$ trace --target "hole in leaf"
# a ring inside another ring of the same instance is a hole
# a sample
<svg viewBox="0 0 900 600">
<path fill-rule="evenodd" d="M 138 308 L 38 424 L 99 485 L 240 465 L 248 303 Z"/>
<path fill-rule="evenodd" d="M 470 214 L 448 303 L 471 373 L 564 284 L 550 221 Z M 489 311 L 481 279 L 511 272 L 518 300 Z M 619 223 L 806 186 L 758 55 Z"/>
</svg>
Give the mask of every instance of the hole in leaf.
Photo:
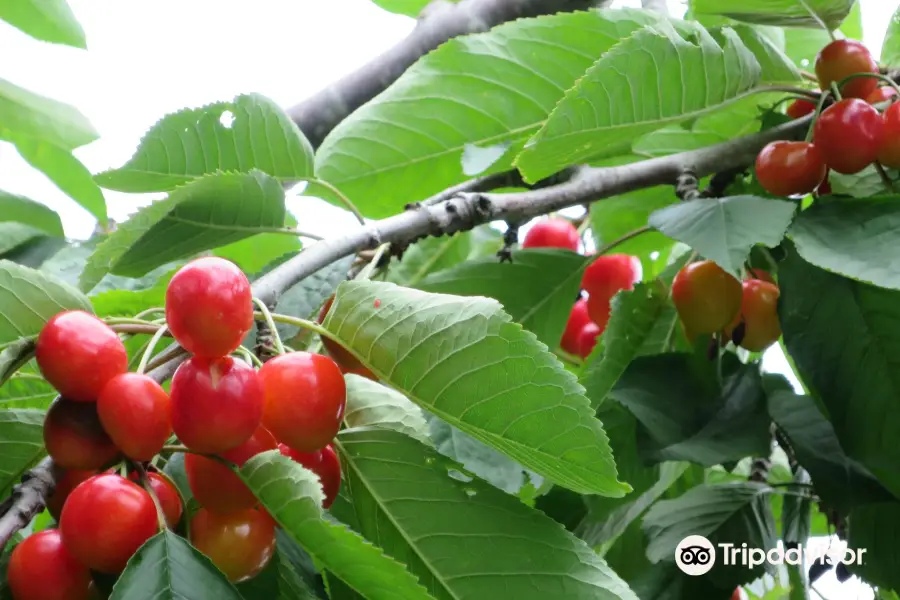
<svg viewBox="0 0 900 600">
<path fill-rule="evenodd" d="M 472 497 L 476 496 L 477 492 L 473 489 L 467 488 L 465 491 L 466 495 L 471 498 Z"/>
<path fill-rule="evenodd" d="M 231 128 L 235 118 L 233 113 L 229 110 L 225 110 L 220 116 L 219 121 L 227 130 Z"/>
</svg>

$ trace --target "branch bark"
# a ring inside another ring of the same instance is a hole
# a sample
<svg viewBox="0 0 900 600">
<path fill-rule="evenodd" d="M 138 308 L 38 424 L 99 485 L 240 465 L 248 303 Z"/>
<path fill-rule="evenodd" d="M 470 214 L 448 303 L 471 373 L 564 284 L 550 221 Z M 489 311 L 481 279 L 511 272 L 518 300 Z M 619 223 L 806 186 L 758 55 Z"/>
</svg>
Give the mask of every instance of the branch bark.
<svg viewBox="0 0 900 600">
<path fill-rule="evenodd" d="M 37 514 L 42 511 L 45 505 L 45 499 L 54 490 L 60 471 L 48 456 L 28 473 L 26 478 L 14 488 L 9 502 L 3 505 L 4 512 L 0 518 L 0 549 L 4 548 L 6 544 L 16 532 L 26 527 Z"/>
<path fill-rule="evenodd" d="M 464 0 L 458 3 L 435 2 L 426 10 L 414 29 L 405 39 L 378 57 L 287 111 L 314 147 L 318 147 L 331 130 L 351 113 L 384 90 L 395 81 L 417 60 L 455 36 L 485 31 L 497 25 L 520 18 L 585 9 L 597 3 L 592 0 Z"/>
</svg>

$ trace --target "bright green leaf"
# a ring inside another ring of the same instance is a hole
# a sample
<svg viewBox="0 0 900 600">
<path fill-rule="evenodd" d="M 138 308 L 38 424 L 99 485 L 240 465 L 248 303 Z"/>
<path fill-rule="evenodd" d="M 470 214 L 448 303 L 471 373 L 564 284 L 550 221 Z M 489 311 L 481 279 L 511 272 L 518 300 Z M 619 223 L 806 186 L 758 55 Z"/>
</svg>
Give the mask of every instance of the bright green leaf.
<svg viewBox="0 0 900 600">
<path fill-rule="evenodd" d="M 583 270 L 587 263 L 585 257 L 570 251 L 555 249 L 531 249 L 512 252 L 512 261 L 499 262 L 496 257 L 464 262 L 450 269 L 429 275 L 415 287 L 431 292 L 464 296 L 485 296 L 498 300 L 511 318 L 536 335 L 538 339 L 552 349 L 557 348 L 573 304 L 579 292 Z"/>
<path fill-rule="evenodd" d="M 22 337 L 36 335 L 50 318 L 62 311 L 76 309 L 92 312 L 91 304 L 87 298 L 76 289 L 47 274 L 0 259 L 0 343 L 12 341 Z"/>
<path fill-rule="evenodd" d="M 409 246 L 404 252 L 400 260 L 392 264 L 388 274 L 387 280 L 397 284 L 415 288 L 426 276 L 455 266 L 468 258 L 472 248 L 472 232 L 460 232 L 449 236 L 433 237 L 427 237 Z"/>
<path fill-rule="evenodd" d="M 554 482 L 578 492 L 617 496 L 628 492 L 628 486 L 617 481 L 615 467 L 601 423 L 594 418 L 583 389 L 576 380 L 533 335 L 512 322 L 496 301 L 480 297 L 469 298 L 427 293 L 381 282 L 355 281 L 342 283 L 323 326 L 380 378 L 426 410 Z"/>
<path fill-rule="evenodd" d="M 52 401 L 57 397 L 58 393 L 54 388 L 41 377 L 37 368 L 31 362 L 17 371 L 18 375 L 0 384 L 0 408 L 5 409 L 15 408 L 42 409 L 47 409 Z M 0 353 L 0 372 L 2 372 L 2 353 Z M 1 376 L 0 381 L 4 381 Z"/>
<path fill-rule="evenodd" d="M 250 458 L 239 471 L 242 478 L 277 522 L 294 539 L 324 568 L 333 573 L 370 600 L 430 600 L 428 593 L 403 566 L 383 554 L 382 550 L 363 539 L 340 523 L 330 521 L 320 507 L 324 496 L 317 476 L 297 463 L 283 456 L 277 451 L 269 451 Z"/>
<path fill-rule="evenodd" d="M 570 600 L 638 600 L 627 587 L 586 544 L 560 528 L 553 520 L 521 503 L 515 498 L 461 472 L 459 466 L 414 440 L 394 431 L 343 431 L 336 444 L 344 464 L 361 533 L 410 567 L 436 599 L 487 598 L 501 589 L 504 597 L 526 600 L 552 597 Z"/>
<path fill-rule="evenodd" d="M 888 26 L 882 46 L 880 62 L 887 66 L 892 67 L 900 66 L 900 6 L 894 13 Z"/>
<path fill-rule="evenodd" d="M 127 567 L 114 586 L 110 600 L 181 600 L 189 598 L 193 600 L 242 600 L 241 596 L 209 559 L 172 531 L 165 530 L 147 541 L 129 561 Z"/>
<path fill-rule="evenodd" d="M 796 205 L 788 201 L 751 196 L 733 196 L 722 198 L 702 198 L 673 205 L 654 212 L 650 217 L 650 225 L 670 237 L 690 246 L 704 257 L 714 261 L 727 271 L 737 276 L 753 245 L 760 243 L 773 248 L 779 244 L 792 220 Z"/>
<path fill-rule="evenodd" d="M 284 192 L 280 181 L 259 171 L 247 173 L 222 173 L 206 176 L 176 189 L 165 199 L 156 201 L 140 210 L 97 246 L 80 276 L 79 283 L 82 290 L 89 291 L 108 273 L 138 277 L 165 263 L 205 250 L 247 238 L 268 228 L 281 228 L 285 220 Z"/>
<path fill-rule="evenodd" d="M 645 24 L 661 22 L 662 17 L 648 12 L 622 9 L 559 14 L 510 22 L 487 32 L 453 38 L 418 61 L 389 88 L 338 125 L 324 141 L 316 153 L 317 175 L 337 186 L 369 217 L 386 217 L 400 210 L 406 202 L 421 200 L 466 179 L 461 158 L 467 146 L 489 147 L 505 143 L 511 144 L 507 153 L 490 167 L 492 172 L 507 170 L 526 139 L 537 130 L 558 101 L 592 63 L 617 42 Z"/>
<path fill-rule="evenodd" d="M 186 109 L 166 116 L 154 125 L 143 138 L 134 156 L 120 168 L 103 172 L 95 176 L 97 183 L 105 188 L 134 193 L 168 191 L 208 174 L 231 171 L 245 173 L 257 170 L 279 179 L 292 181 L 313 175 L 313 150 L 309 143 L 287 114 L 271 100 L 258 94 L 239 95 L 231 102 L 221 102 L 194 109 Z"/>
<path fill-rule="evenodd" d="M 286 234 L 268 233 L 260 233 L 216 249 L 213 254 L 231 261 L 238 265 L 245 273 L 257 273 L 264 269 L 268 264 L 290 253 L 296 253 L 301 249 L 302 245 L 298 237 Z M 296 223 L 291 215 L 287 214 L 285 223 L 286 227 L 295 227 Z"/>
<path fill-rule="evenodd" d="M 12 136 L 22 136 L 38 139 L 70 151 L 98 139 L 98 135 L 89 121 L 75 107 L 30 92 L 5 80 L 0 79 L 0 115 L 4 115 L 0 126 L 0 139 L 10 140 Z"/>
<path fill-rule="evenodd" d="M 87 49 L 84 31 L 65 0 L 0 0 L 0 19 L 16 27 L 31 36 L 39 40 L 67 45 L 83 49 Z"/>
<path fill-rule="evenodd" d="M 836 29 L 850 12 L 855 0 L 691 0 L 691 6 L 694 13 L 698 15 L 704 14 L 721 15 L 736 20 L 758 24 L 816 28 L 824 25 L 830 29 Z"/>
<path fill-rule="evenodd" d="M 25 197 L 0 190 L 0 222 L 13 222 L 27 225 L 47 235 L 61 237 L 65 234 L 60 217 L 55 211 L 40 203 Z"/>
<path fill-rule="evenodd" d="M 427 435 L 428 425 L 420 408 L 405 397 L 394 390 L 364 377 L 348 373 L 345 377 L 347 389 L 347 403 L 344 415 L 344 422 L 348 428 L 379 427 L 393 429 L 430 444 Z"/>
<path fill-rule="evenodd" d="M 793 61 L 768 37 L 759 28 L 741 24 L 732 27 L 749 50 L 753 53 L 760 65 L 761 69 L 760 81 L 764 83 L 777 84 L 775 83 L 794 84 L 802 82 L 802 77 Z M 711 31 L 721 43 L 725 40 L 720 37 L 725 30 L 718 29 Z"/>
<path fill-rule="evenodd" d="M 665 126 L 705 115 L 740 98 L 760 83 L 760 65 L 735 32 L 729 29 L 721 30 L 722 46 L 699 24 L 688 22 L 680 24 L 678 32 L 668 21 L 643 28 L 614 47 L 596 62 L 556 106 L 538 133 L 534 135 L 516 161 L 526 180 L 535 182 L 569 165 L 587 159 L 618 155 L 628 151 L 636 137 Z"/>
<path fill-rule="evenodd" d="M 4 450 L 0 454 L 0 498 L 6 497 L 13 486 L 19 482 L 23 474 L 32 467 L 46 454 L 43 441 L 43 429 L 44 411 L 32 409 L 10 409 L 0 411 L 0 438 Z"/>
</svg>

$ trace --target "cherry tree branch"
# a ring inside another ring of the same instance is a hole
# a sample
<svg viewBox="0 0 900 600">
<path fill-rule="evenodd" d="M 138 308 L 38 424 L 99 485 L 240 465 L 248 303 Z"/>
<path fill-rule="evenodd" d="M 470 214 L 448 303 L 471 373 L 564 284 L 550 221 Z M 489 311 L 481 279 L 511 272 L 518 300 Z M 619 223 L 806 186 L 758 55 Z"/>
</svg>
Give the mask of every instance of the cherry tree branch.
<svg viewBox="0 0 900 600">
<path fill-rule="evenodd" d="M 0 507 L 0 551 L 15 533 L 26 527 L 37 514 L 42 511 L 45 505 L 45 500 L 53 491 L 61 472 L 48 456 L 24 476 L 22 482 L 15 486 L 10 497 Z"/>
</svg>

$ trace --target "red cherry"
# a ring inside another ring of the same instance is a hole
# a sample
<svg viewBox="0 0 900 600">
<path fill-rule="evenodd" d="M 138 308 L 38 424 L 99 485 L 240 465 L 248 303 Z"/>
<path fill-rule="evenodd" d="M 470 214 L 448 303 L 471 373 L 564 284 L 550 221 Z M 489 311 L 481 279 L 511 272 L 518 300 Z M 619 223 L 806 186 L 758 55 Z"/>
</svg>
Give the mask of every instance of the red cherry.
<svg viewBox="0 0 900 600">
<path fill-rule="evenodd" d="M 866 102 L 873 105 L 881 103 L 890 100 L 892 100 L 898 96 L 897 91 L 893 86 L 885 85 L 887 86 L 878 87 L 868 95 L 865 99 Z"/>
<path fill-rule="evenodd" d="M 780 293 L 779 288 L 773 283 L 756 279 L 744 280 L 742 287 L 742 298 L 740 311 L 724 331 L 724 339 L 733 339 L 735 328 L 743 321 L 744 327 L 740 339 L 733 340 L 740 346 L 752 352 L 762 352 L 777 341 L 781 334 L 780 324 L 777 311 L 777 304 Z"/>
<path fill-rule="evenodd" d="M 177 342 L 194 355 L 206 358 L 215 358 L 227 355 L 238 347 L 253 325 L 253 304 L 250 284 L 246 276 L 233 262 L 217 257 L 203 257 L 189 263 L 176 272 L 167 287 L 165 309 L 166 319 L 169 329 Z"/>
<path fill-rule="evenodd" d="M 181 497 L 174 484 L 165 476 L 155 472 L 148 472 L 147 477 L 151 488 L 156 495 L 161 507 L 167 523 L 169 527 L 174 528 L 180 520 L 183 512 L 183 505 Z M 139 485 L 141 485 L 139 476 L 137 472 L 133 472 L 129 475 L 129 479 Z"/>
<path fill-rule="evenodd" d="M 271 359 L 265 363 L 259 372 L 266 396 L 263 425 L 281 442 L 300 452 L 312 452 L 324 448 L 337 434 L 343 418 L 346 402 L 346 386 L 342 373 L 333 360 L 321 355 L 304 352 L 291 352 Z"/>
<path fill-rule="evenodd" d="M 593 323 L 597 325 L 602 332 L 604 330 L 611 315 L 611 299 L 605 296 L 599 295 L 593 295 L 588 297 L 587 304 L 589 315 Z M 579 355 L 582 351 L 582 345 L 579 340 Z"/>
<path fill-rule="evenodd" d="M 592 322 L 583 327 L 578 339 L 579 345 L 579 350 L 578 355 L 586 359 L 591 353 L 595 347 L 599 337 L 603 333 L 603 328 Z"/>
<path fill-rule="evenodd" d="M 820 185 L 816 188 L 815 192 L 817 196 L 831 195 L 832 189 L 829 179 L 828 173 L 826 168 L 826 174 L 825 178 Z"/>
<path fill-rule="evenodd" d="M 770 272 L 761 269 L 755 268 L 757 269 L 752 269 L 746 274 L 745 280 L 754 279 L 763 281 L 774 284 L 775 282 L 774 278 Z"/>
<path fill-rule="evenodd" d="M 886 108 L 883 114 L 884 134 L 878 151 L 877 158 L 883 165 L 892 168 L 900 168 L 900 103 L 895 103 Z"/>
<path fill-rule="evenodd" d="M 565 219 L 559 218 L 546 218 L 538 221 L 528 230 L 521 245 L 522 248 L 556 248 L 567 249 L 577 253 L 580 242 L 580 237 L 576 228 L 572 223 Z"/>
<path fill-rule="evenodd" d="M 817 108 L 817 104 L 811 100 L 797 99 L 787 106 L 786 114 L 793 119 L 801 118 L 814 112 Z"/>
<path fill-rule="evenodd" d="M 213 512 L 226 513 L 251 508 L 258 504 L 258 500 L 242 480 L 225 465 L 213 459 L 189 453 L 185 455 L 185 468 L 189 485 L 195 499 L 205 508 Z M 249 439 L 239 446 L 221 454 L 221 457 L 241 467 L 248 460 L 259 453 L 276 449 L 277 442 L 273 435 L 263 427 L 259 427 Z"/>
<path fill-rule="evenodd" d="M 832 105 L 822 112 L 816 121 L 813 130 L 814 142 L 827 166 L 831 169 L 843 174 L 853 174 L 862 170 L 876 159 L 884 136 L 884 121 L 880 113 L 873 107 L 862 100 L 852 98 L 842 100 Z"/>
<path fill-rule="evenodd" d="M 579 354 L 578 338 L 581 331 L 590 321 L 588 313 L 588 304 L 586 299 L 581 298 L 573 305 L 560 342 L 560 347 L 565 351 L 571 354 Z"/>
<path fill-rule="evenodd" d="M 275 548 L 275 530 L 271 520 L 257 510 L 252 508 L 225 514 L 211 512 L 202 508 L 193 517 L 190 524 L 190 541 L 192 545 L 206 555 L 229 580 L 236 583 L 252 578 L 264 569 L 273 556 Z"/>
<path fill-rule="evenodd" d="M 322 484 L 324 496 L 323 507 L 327 509 L 332 505 L 339 492 L 341 483 L 341 467 L 338 455 L 331 444 L 320 450 L 310 453 L 299 452 L 283 444 L 279 444 L 278 448 L 281 454 L 300 464 L 314 473 L 318 476 Z"/>
<path fill-rule="evenodd" d="M 756 160 L 756 174 L 760 184 L 770 193 L 780 196 L 787 196 L 810 193 L 822 182 L 826 174 L 826 168 L 818 148 L 813 144 L 805 142 L 777 141 L 768 144 L 759 153 Z"/>
<path fill-rule="evenodd" d="M 7 582 L 14 600 L 86 600 L 90 598 L 91 574 L 89 570 L 75 559 L 64 545 L 58 529 L 46 529 L 29 536 L 16 546 L 11 553 L 7 573 Z"/>
<path fill-rule="evenodd" d="M 859 73 L 879 73 L 879 68 L 877 63 L 868 49 L 861 43 L 855 40 L 847 39 L 833 41 L 827 45 L 818 53 L 815 63 L 815 70 L 819 83 L 820 90 L 828 90 L 833 82 L 837 83 L 851 75 Z M 870 77 L 856 77 L 840 87 L 840 92 L 843 97 L 858 98 L 866 98 L 879 84 L 878 78 Z"/>
<path fill-rule="evenodd" d="M 320 336 L 323 345 L 327 351 L 329 356 L 336 362 L 342 373 L 353 373 L 377 381 L 377 377 L 368 369 L 346 349 L 342 346 L 329 338 Z M 333 303 L 335 297 L 333 294 L 325 303 L 321 309 L 317 319 L 318 323 L 323 323 L 327 314 Z"/>
<path fill-rule="evenodd" d="M 688 264 L 677 273 L 673 281 L 671 291 L 672 299 L 688 337 L 692 338 L 703 335 L 711 335 L 725 328 L 739 312 L 742 298 L 742 285 L 739 281 L 712 261 L 707 260 Z"/>
<path fill-rule="evenodd" d="M 582 280 L 582 288 L 587 291 L 590 297 L 599 297 L 609 300 L 619 291 L 633 289 L 635 283 L 639 282 L 642 277 L 642 268 L 640 260 L 634 256 L 623 254 L 600 255 L 586 268 Z M 596 317 L 592 314 L 592 318 L 596 321 Z"/>
<path fill-rule="evenodd" d="M 58 398 L 50 406 L 45 416 L 43 434 L 44 444 L 48 453 L 57 465 L 64 469 L 79 469 L 84 470 L 97 469 L 113 462 L 119 454 L 118 449 L 103 428 L 98 416 L 96 403 L 73 402 L 63 398 Z"/>
<path fill-rule="evenodd" d="M 157 533 L 158 523 L 155 507 L 148 493 L 135 483 L 113 473 L 104 473 L 93 477 L 78 485 L 69 496 L 62 511 L 60 529 L 65 546 L 82 563 L 92 569 L 104 573 L 118 573 L 124 569 L 127 562 L 140 546 Z"/>
<path fill-rule="evenodd" d="M 46 500 L 46 507 L 51 516 L 58 522 L 65 502 L 71 492 L 77 485 L 98 473 L 96 470 L 86 470 L 70 469 L 64 471 L 59 478 L 53 491 Z"/>
<path fill-rule="evenodd" d="M 742 595 L 741 588 L 739 587 L 734 590 L 734 591 L 732 595 L 731 600 L 742 600 L 743 596 Z"/>
<path fill-rule="evenodd" d="M 117 334 L 98 318 L 84 311 L 68 311 L 57 314 L 46 323 L 37 338 L 35 354 L 39 369 L 48 382 L 70 401 L 95 402 L 104 385 L 116 375 L 126 372 L 128 367 L 127 351 Z"/>
<path fill-rule="evenodd" d="M 159 452 L 172 433 L 171 420 L 171 405 L 169 396 L 157 382 L 146 375 L 134 373 L 124 373 L 112 379 L 104 388 L 97 402 L 97 410 L 104 429 L 113 441 L 127 457 L 139 461 L 149 461 Z"/>
<path fill-rule="evenodd" d="M 248 440 L 260 424 L 264 401 L 264 395 L 262 383 L 255 370 L 242 361 L 227 357 L 212 360 L 198 357 L 185 361 L 177 370 L 171 384 L 172 425 L 176 435 L 189 449 L 208 454 L 224 452 L 238 446 Z"/>
</svg>

